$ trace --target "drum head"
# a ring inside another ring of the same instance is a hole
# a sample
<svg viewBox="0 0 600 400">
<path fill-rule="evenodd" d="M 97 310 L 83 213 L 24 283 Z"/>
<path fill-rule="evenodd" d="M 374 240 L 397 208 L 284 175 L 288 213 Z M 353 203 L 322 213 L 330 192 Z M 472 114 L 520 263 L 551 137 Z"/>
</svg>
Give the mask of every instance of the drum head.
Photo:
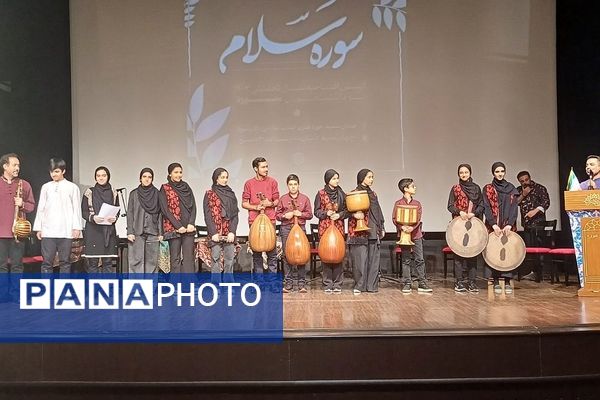
<svg viewBox="0 0 600 400">
<path fill-rule="evenodd" d="M 502 272 L 507 272 L 515 269 L 524 261 L 526 254 L 526 247 L 522 238 L 517 233 L 512 232 L 507 236 L 503 234 L 499 237 L 492 232 L 489 235 L 488 243 L 483 252 L 483 256 L 487 264 L 491 267 Z"/>
<path fill-rule="evenodd" d="M 482 252 L 488 243 L 488 234 L 487 229 L 482 221 L 475 217 L 466 221 L 457 216 L 450 222 L 446 231 L 446 241 L 448 245 L 454 253 L 462 257 L 468 258 L 476 256 Z"/>
</svg>

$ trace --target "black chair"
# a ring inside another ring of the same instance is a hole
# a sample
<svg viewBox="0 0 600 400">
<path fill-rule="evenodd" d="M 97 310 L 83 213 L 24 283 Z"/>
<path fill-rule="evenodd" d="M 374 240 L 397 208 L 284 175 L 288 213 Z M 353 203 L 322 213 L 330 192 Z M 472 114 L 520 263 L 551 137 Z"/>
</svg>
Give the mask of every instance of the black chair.
<svg viewBox="0 0 600 400">
<path fill-rule="evenodd" d="M 525 265 L 529 261 L 534 263 L 533 269 L 536 273 L 536 282 L 541 282 L 543 279 L 543 271 L 545 263 L 544 255 L 550 255 L 551 249 L 555 247 L 555 240 L 557 220 L 555 219 L 541 222 L 528 229 L 524 234 L 530 237 L 526 240 L 530 243 L 526 248 L 526 259 L 524 263 Z M 551 277 L 551 283 L 554 283 L 555 274 L 553 271 Z M 521 277 L 521 267 L 519 267 L 518 274 L 519 281 Z"/>
<path fill-rule="evenodd" d="M 314 224 L 310 223 L 310 238 L 311 242 L 310 257 L 310 265 L 311 279 L 315 279 L 317 274 L 316 268 L 317 264 L 320 260 L 318 253 L 319 233 L 319 224 Z"/>
</svg>

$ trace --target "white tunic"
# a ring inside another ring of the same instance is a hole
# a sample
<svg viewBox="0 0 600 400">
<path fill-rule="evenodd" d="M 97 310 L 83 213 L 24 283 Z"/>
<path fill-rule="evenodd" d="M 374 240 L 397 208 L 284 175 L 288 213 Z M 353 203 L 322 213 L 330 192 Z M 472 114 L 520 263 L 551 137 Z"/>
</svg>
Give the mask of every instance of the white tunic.
<svg viewBox="0 0 600 400">
<path fill-rule="evenodd" d="M 80 191 L 77 185 L 65 179 L 57 182 L 53 181 L 48 182 L 42 186 L 35 220 L 33 230 L 42 232 L 42 236 L 48 238 L 73 238 L 72 230 L 82 230 L 81 202 Z"/>
</svg>

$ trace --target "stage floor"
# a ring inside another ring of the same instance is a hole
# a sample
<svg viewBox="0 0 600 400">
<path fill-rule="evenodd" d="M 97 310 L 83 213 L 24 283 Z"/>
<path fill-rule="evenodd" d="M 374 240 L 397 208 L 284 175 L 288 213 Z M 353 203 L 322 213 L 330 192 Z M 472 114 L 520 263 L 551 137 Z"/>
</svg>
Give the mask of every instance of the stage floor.
<svg viewBox="0 0 600 400">
<path fill-rule="evenodd" d="M 581 298 L 577 296 L 578 284 L 572 283 L 567 287 L 562 283 L 555 284 L 526 281 L 515 282 L 513 295 L 498 295 L 488 290 L 486 280 L 478 280 L 480 294 L 454 292 L 454 279 L 434 278 L 428 282 L 433 289 L 433 294 L 418 293 L 414 284 L 412 294 L 403 294 L 399 283 L 383 281 L 378 293 L 362 293 L 356 296 L 352 292 L 352 279 L 346 276 L 342 294 L 327 294 L 322 290 L 320 280 L 312 281 L 311 290 L 304 294 L 296 292 L 284 294 L 284 337 L 339 336 L 375 336 L 425 334 L 429 331 L 436 334 L 470 334 L 514 331 L 518 332 L 548 330 L 554 331 L 585 328 L 600 329 L 600 298 Z"/>
</svg>

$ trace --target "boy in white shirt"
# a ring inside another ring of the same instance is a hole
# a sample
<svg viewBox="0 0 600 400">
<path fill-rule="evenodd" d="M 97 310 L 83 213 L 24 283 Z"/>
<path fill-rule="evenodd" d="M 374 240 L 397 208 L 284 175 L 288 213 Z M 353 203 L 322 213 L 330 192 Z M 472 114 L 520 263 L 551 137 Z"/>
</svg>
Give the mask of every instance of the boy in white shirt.
<svg viewBox="0 0 600 400">
<path fill-rule="evenodd" d="M 80 191 L 77 185 L 65 179 L 66 164 L 64 160 L 52 157 L 49 169 L 52 180 L 42 186 L 33 230 L 37 232 L 37 236 L 41 241 L 41 249 L 43 260 L 41 268 L 41 273 L 52 273 L 56 253 L 58 253 L 60 273 L 70 273 L 70 259 L 72 240 L 80 237 L 82 229 L 82 221 L 80 203 Z"/>
</svg>

